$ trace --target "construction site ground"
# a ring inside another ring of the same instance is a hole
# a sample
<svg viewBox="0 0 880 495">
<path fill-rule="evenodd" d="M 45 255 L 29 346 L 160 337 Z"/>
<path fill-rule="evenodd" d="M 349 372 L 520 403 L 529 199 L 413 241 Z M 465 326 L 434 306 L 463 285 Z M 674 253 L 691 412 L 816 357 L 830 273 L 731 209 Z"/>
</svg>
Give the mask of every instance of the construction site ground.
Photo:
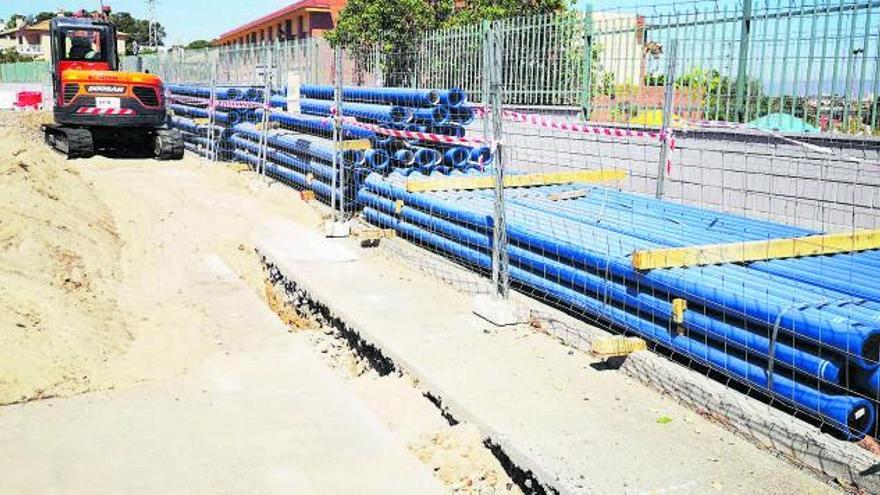
<svg viewBox="0 0 880 495">
<path fill-rule="evenodd" d="M 540 489 L 524 481 L 524 469 L 562 492 L 625 493 L 823 493 L 837 488 L 765 452 L 671 400 L 526 325 L 499 329 L 472 315 L 470 298 L 410 267 L 322 234 L 320 209 L 302 201 L 294 190 L 247 172 L 188 156 L 181 162 L 102 158 L 67 161 L 43 147 L 38 129 L 42 114 L 0 114 L 0 465 L 0 493 L 516 493 Z M 270 284 L 261 255 L 314 300 L 299 300 L 281 283 Z M 374 348 L 365 353 L 350 331 L 368 332 Z M 342 322 L 322 318 L 315 302 Z"/>
</svg>

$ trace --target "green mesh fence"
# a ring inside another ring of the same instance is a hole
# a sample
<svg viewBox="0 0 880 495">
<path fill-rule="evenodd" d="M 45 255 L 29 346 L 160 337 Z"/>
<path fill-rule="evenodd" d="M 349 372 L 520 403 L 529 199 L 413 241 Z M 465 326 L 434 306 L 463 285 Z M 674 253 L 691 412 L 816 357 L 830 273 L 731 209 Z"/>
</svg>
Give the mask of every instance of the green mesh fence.
<svg viewBox="0 0 880 495">
<path fill-rule="evenodd" d="M 0 83 L 35 83 L 46 84 L 51 82 L 51 77 L 49 63 L 45 61 L 35 61 L 31 62 L 24 62 L 0 64 Z"/>
</svg>

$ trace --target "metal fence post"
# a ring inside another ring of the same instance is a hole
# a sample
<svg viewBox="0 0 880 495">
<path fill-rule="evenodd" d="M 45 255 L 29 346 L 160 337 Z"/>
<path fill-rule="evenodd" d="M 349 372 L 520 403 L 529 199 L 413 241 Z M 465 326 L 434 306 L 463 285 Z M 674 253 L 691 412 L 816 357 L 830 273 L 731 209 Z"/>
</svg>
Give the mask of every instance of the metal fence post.
<svg viewBox="0 0 880 495">
<path fill-rule="evenodd" d="M 490 105 L 490 74 L 492 63 L 492 52 L 491 54 L 492 44 L 490 40 L 492 27 L 490 21 L 482 21 L 482 64 L 483 68 L 481 81 L 482 105 L 487 112 Z M 489 118 L 483 118 L 482 122 L 483 132 L 483 138 L 490 141 L 490 122 Z"/>
<path fill-rule="evenodd" d="M 210 95 L 208 121 L 208 158 L 212 163 L 216 163 L 218 146 L 217 147 L 215 128 L 216 130 L 216 78 L 217 68 L 216 64 L 211 64 L 210 83 Z"/>
<path fill-rule="evenodd" d="M 660 135 L 660 156 L 658 166 L 658 172 L 656 188 L 656 198 L 661 199 L 664 195 L 664 189 L 667 172 L 667 165 L 669 157 L 669 146 L 668 142 L 670 135 L 671 119 L 675 96 L 675 86 L 676 70 L 678 50 L 678 39 L 672 39 L 669 45 L 669 50 L 667 54 L 667 68 L 665 81 L 664 102 Z"/>
<path fill-rule="evenodd" d="M 593 5 L 587 2 L 584 7 L 583 35 L 584 39 L 584 57 L 582 79 L 582 102 L 583 120 L 588 121 L 590 118 L 592 94 L 592 61 L 593 39 Z"/>
<path fill-rule="evenodd" d="M 335 222 L 340 222 L 344 221 L 344 196 L 339 199 L 339 208 L 337 211 L 337 197 L 340 191 L 344 191 L 345 184 L 344 177 L 344 164 L 340 159 L 342 144 L 342 98 L 343 76 L 343 53 L 341 45 L 337 45 L 334 50 L 334 99 L 333 128 L 334 153 L 332 163 L 334 172 L 331 187 L 332 192 L 331 199 L 331 210 L 333 211 Z"/>
<path fill-rule="evenodd" d="M 385 87 L 385 79 L 382 73 L 382 69 L 381 52 L 379 48 L 378 44 L 374 44 L 372 51 L 373 67 L 372 69 L 374 76 L 375 85 L 378 87 Z"/>
<path fill-rule="evenodd" d="M 745 114 L 745 102 L 747 86 L 747 68 L 749 56 L 751 24 L 752 18 L 752 0 L 743 0 L 742 7 L 742 18 L 736 86 L 735 118 L 740 121 L 745 122 L 747 117 Z"/>
<path fill-rule="evenodd" d="M 506 212 L 504 188 L 504 148 L 501 143 L 503 132 L 502 126 L 503 84 L 502 66 L 503 62 L 503 49 L 497 26 L 492 26 L 489 31 L 489 47 L 487 51 L 490 61 L 489 71 L 490 77 L 489 86 L 492 124 L 492 136 L 495 149 L 494 172 L 495 177 L 494 198 L 492 266 L 493 281 L 498 295 L 505 300 L 509 298 L 509 271 L 508 240 L 506 224 Z"/>
<path fill-rule="evenodd" d="M 266 167 L 268 152 L 268 135 L 269 119 L 268 117 L 272 74 L 273 58 L 273 53 L 271 45 L 267 44 L 264 53 L 264 63 L 263 86 L 264 90 L 263 107 L 261 122 L 260 147 L 259 158 L 260 168 L 260 172 L 265 180 L 266 175 Z"/>
</svg>

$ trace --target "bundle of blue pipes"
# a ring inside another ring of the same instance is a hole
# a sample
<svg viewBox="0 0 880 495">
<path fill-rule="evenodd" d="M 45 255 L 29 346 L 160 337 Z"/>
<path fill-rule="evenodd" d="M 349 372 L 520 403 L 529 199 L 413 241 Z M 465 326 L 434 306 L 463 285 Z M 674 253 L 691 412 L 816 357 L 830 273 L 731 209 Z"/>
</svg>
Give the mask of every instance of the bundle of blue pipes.
<svg viewBox="0 0 880 495">
<path fill-rule="evenodd" d="M 706 243 L 728 243 L 817 234 L 806 230 L 635 195 L 585 183 L 510 189 L 506 194 L 511 279 L 519 288 L 573 312 L 638 335 L 804 412 L 848 439 L 858 440 L 875 427 L 877 400 L 880 395 L 880 286 L 873 275 L 880 266 L 880 252 L 876 251 L 681 268 L 634 270 L 631 255 L 639 250 L 693 245 L 693 238 Z M 379 227 L 395 229 L 401 236 L 476 269 L 491 270 L 494 194 L 489 190 L 411 193 L 406 190 L 407 178 L 426 178 L 418 174 L 394 175 L 370 174 L 357 194 L 365 219 Z M 582 192 L 562 205 L 549 196 L 569 191 Z M 688 308 L 676 319 L 673 300 L 685 300 Z"/>
<path fill-rule="evenodd" d="M 342 91 L 342 115 L 390 129 L 464 137 L 466 133 L 466 126 L 472 123 L 475 117 L 474 109 L 467 104 L 467 93 L 457 88 L 443 90 L 377 87 L 345 87 Z M 488 147 L 455 145 L 426 140 L 407 140 L 381 135 L 374 139 L 374 146 L 385 151 L 391 159 L 390 164 L 396 173 L 406 174 L 418 171 L 424 173 L 440 172 L 447 174 L 455 170 L 484 169 L 491 165 L 492 156 Z M 333 86 L 303 85 L 300 89 L 300 111 L 304 114 L 327 117 L 334 114 L 334 90 Z M 282 96 L 273 96 L 269 102 L 274 107 L 287 110 L 287 98 Z"/>
<path fill-rule="evenodd" d="M 232 135 L 231 129 L 238 123 L 256 121 L 256 110 L 235 108 L 219 109 L 213 112 L 213 128 L 208 123 L 212 118 L 207 103 L 211 99 L 212 93 L 216 101 L 242 101 L 260 103 L 264 101 L 264 88 L 248 86 L 221 86 L 213 88 L 206 86 L 170 84 L 165 87 L 171 97 L 169 108 L 172 114 L 168 122 L 169 126 L 180 130 L 184 137 L 186 149 L 211 159 L 223 160 L 232 159 L 233 147 L 229 140 Z M 209 138 L 213 136 L 213 144 Z"/>
<path fill-rule="evenodd" d="M 328 202 L 334 197 L 347 209 L 353 208 L 355 192 L 371 169 L 385 167 L 389 158 L 380 150 L 353 150 L 337 151 L 333 141 L 316 136 L 277 129 L 267 130 L 265 133 L 253 124 L 243 123 L 233 127 L 230 141 L 234 149 L 233 155 L 236 160 L 257 166 L 260 162 L 260 141 L 265 139 L 266 148 L 265 165 L 267 174 L 299 189 L 308 189 L 314 191 L 318 197 Z M 318 119 L 307 118 L 299 120 L 300 124 L 322 126 Z M 334 169 L 334 159 L 337 165 Z"/>
</svg>

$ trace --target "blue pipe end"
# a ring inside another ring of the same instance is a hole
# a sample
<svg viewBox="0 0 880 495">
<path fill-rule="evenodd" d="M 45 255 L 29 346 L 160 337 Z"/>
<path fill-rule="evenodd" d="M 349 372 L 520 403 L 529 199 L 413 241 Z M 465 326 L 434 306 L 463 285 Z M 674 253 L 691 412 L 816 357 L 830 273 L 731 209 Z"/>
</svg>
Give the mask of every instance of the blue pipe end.
<svg viewBox="0 0 880 495">
<path fill-rule="evenodd" d="M 440 95 L 441 99 L 441 103 L 450 107 L 459 107 L 463 105 L 467 102 L 467 94 L 462 90 L 458 88 L 452 88 L 452 89 L 441 91 Z"/>
<path fill-rule="evenodd" d="M 365 151 L 365 158 L 368 165 L 375 171 L 384 171 L 388 169 L 390 162 L 390 158 L 387 152 L 381 149 L 373 149 Z"/>
</svg>

